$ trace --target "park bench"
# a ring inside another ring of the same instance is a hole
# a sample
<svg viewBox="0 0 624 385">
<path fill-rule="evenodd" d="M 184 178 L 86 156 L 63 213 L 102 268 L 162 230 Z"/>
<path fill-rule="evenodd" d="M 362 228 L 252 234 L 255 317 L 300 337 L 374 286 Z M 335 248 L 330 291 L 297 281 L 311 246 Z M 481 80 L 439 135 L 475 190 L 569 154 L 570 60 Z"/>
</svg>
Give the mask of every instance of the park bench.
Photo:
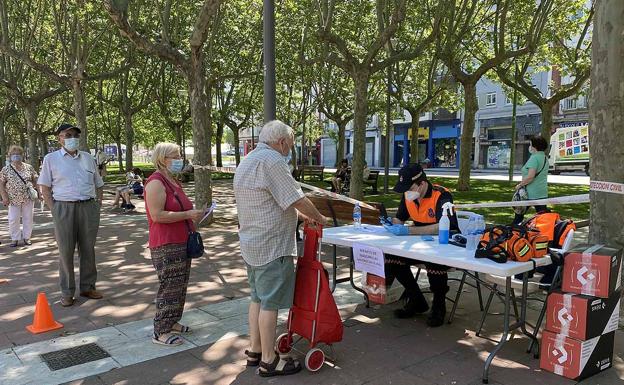
<svg viewBox="0 0 624 385">
<path fill-rule="evenodd" d="M 324 171 L 325 166 L 317 165 L 306 165 L 302 168 L 303 172 L 302 177 L 305 181 L 305 177 L 307 176 L 310 178 L 316 177 L 319 181 L 323 181 Z"/>
<path fill-rule="evenodd" d="M 338 226 L 353 223 L 353 211 L 354 205 L 350 203 L 323 195 L 310 193 L 306 195 L 322 215 L 332 219 L 326 226 Z M 376 225 L 380 223 L 379 219 L 381 211 L 385 211 L 382 203 L 366 202 L 377 209 L 373 210 L 363 207 L 361 208 L 362 216 L 362 223 Z M 333 276 L 332 287 L 332 292 L 338 283 L 349 282 L 351 278 L 337 278 L 337 247 L 333 244 L 332 278 Z M 361 292 L 366 296 L 366 294 L 363 290 L 356 286 L 354 282 L 351 282 L 352 286 L 357 290 Z M 350 264 L 351 270 L 354 266 Z"/>
</svg>

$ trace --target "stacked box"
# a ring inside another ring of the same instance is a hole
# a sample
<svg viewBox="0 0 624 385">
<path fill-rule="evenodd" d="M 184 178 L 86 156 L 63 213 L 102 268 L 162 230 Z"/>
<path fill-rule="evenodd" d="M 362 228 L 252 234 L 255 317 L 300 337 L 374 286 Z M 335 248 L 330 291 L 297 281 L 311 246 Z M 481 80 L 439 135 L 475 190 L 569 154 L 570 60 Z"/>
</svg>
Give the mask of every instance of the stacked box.
<svg viewBox="0 0 624 385">
<path fill-rule="evenodd" d="M 566 253 L 564 261 L 562 290 L 550 294 L 547 299 L 546 326 L 542 335 L 540 365 L 541 368 L 577 381 L 587 378 L 611 367 L 613 354 L 615 331 L 618 327 L 620 304 L 622 292 L 620 288 L 622 257 L 622 250 L 602 245 L 582 245 Z"/>
</svg>

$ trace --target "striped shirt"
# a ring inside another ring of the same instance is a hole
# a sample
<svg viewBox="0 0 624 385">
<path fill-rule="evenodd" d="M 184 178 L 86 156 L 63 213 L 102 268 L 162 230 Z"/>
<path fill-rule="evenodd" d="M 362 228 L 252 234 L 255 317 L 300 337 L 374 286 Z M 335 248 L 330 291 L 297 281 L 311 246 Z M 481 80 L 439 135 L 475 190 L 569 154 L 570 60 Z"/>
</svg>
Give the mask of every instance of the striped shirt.
<svg viewBox="0 0 624 385">
<path fill-rule="evenodd" d="M 297 252 L 295 230 L 297 222 L 297 210 L 291 205 L 304 197 L 304 193 L 292 176 L 283 156 L 267 144 L 259 143 L 257 147 L 243 159 L 237 168 L 234 179 L 234 190 L 238 213 L 239 223 L 239 236 L 242 256 L 246 263 L 253 266 L 260 266 L 265 265 L 278 258 L 285 256 L 295 256 Z"/>
</svg>

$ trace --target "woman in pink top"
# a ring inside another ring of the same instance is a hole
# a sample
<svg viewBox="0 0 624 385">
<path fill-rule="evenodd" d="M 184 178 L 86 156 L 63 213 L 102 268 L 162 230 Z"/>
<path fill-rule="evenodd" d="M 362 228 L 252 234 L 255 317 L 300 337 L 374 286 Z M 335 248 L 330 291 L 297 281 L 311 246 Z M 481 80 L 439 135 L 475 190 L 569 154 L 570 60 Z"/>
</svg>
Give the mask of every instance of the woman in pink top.
<svg viewBox="0 0 624 385">
<path fill-rule="evenodd" d="M 158 143 L 153 150 L 153 162 L 157 169 L 146 182 L 144 195 L 149 228 L 149 245 L 152 261 L 157 273 L 160 284 L 156 298 L 156 314 L 154 320 L 154 333 L 152 342 L 163 345 L 180 345 L 184 341 L 177 335 L 187 333 L 191 330 L 179 323 L 184 307 L 190 271 L 191 259 L 187 257 L 186 246 L 189 228 L 194 230 L 194 222 L 202 217 L 203 211 L 193 209 L 193 205 L 173 175 L 182 171 L 182 162 L 179 145 L 171 143 Z"/>
</svg>

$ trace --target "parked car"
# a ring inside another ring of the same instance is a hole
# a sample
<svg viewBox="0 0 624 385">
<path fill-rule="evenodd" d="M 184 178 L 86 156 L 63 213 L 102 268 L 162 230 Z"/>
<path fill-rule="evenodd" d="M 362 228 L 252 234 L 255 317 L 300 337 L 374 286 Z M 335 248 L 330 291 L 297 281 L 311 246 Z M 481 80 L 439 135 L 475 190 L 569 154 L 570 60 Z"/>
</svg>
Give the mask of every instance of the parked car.
<svg viewBox="0 0 624 385">
<path fill-rule="evenodd" d="M 226 151 L 225 152 L 224 154 L 229 156 L 233 156 L 235 155 L 235 151 L 234 149 L 230 149 Z"/>
</svg>

